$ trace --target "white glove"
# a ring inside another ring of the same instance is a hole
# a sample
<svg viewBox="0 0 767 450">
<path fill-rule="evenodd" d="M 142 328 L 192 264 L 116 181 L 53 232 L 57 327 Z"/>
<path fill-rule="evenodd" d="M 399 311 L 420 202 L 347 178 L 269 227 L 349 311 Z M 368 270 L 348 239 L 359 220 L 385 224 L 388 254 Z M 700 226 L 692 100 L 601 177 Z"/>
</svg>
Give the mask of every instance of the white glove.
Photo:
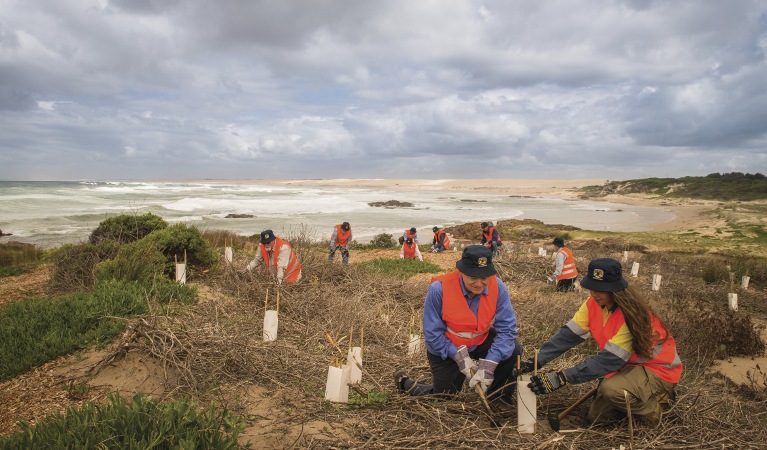
<svg viewBox="0 0 767 450">
<path fill-rule="evenodd" d="M 552 276 L 547 279 L 547 283 L 551 283 L 555 281 L 555 278 Z"/>
<path fill-rule="evenodd" d="M 463 345 L 458 348 L 458 350 L 453 358 L 458 365 L 459 371 L 466 376 L 467 379 L 471 379 L 472 375 L 471 374 L 472 371 L 477 371 L 478 367 L 477 363 L 472 359 L 470 357 L 466 346 Z"/>
<path fill-rule="evenodd" d="M 498 363 L 490 360 L 480 359 L 478 366 L 478 369 L 470 380 L 470 387 L 474 388 L 478 383 L 484 393 L 487 393 L 487 389 L 491 386 L 494 380 L 494 372 L 498 364 Z"/>
</svg>

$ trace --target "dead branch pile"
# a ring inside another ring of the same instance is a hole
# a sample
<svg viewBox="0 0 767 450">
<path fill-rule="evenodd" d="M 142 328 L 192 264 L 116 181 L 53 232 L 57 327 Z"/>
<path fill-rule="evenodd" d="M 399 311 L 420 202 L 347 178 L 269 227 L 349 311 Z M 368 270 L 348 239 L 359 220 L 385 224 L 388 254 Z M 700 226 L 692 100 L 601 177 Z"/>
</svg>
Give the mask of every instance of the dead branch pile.
<svg viewBox="0 0 767 450">
<path fill-rule="evenodd" d="M 408 368 L 410 377 L 430 381 L 430 374 L 425 354 L 406 355 L 412 320 L 420 325 L 427 282 L 403 281 L 326 261 L 326 255 L 312 249 L 311 238 L 294 245 L 304 270 L 301 282 L 279 288 L 279 330 L 276 342 L 264 343 L 261 336 L 264 312 L 275 307 L 278 287 L 266 277 L 263 266 L 253 273 L 241 272 L 250 258 L 237 254 L 231 266 L 222 261 L 219 273 L 207 275 L 203 282 L 228 296 L 226 302 L 205 302 L 189 307 L 176 307 L 174 316 L 159 315 L 133 323 L 117 349 L 143 348 L 179 373 L 177 389 L 192 393 L 206 389 L 213 383 L 251 383 L 270 387 L 288 412 L 280 419 L 286 426 L 319 420 L 343 426 L 343 432 L 330 430 L 295 443 L 307 448 L 617 448 L 621 443 L 628 448 L 631 440 L 625 421 L 609 427 L 589 428 L 585 420 L 587 406 L 578 408 L 565 425 L 580 431 L 560 434 L 544 433 L 520 436 L 514 429 L 516 417 L 489 416 L 468 389 L 452 400 L 417 399 L 395 392 L 392 374 L 398 368 Z M 763 424 L 766 401 L 738 395 L 739 389 L 703 372 L 716 353 L 712 343 L 698 335 L 702 327 L 717 326 L 703 331 L 707 337 L 729 327 L 752 340 L 754 326 L 740 314 L 717 314 L 730 285 L 700 283 L 704 263 L 680 262 L 663 255 L 641 255 L 642 275 L 636 279 L 659 313 L 672 325 L 686 369 L 677 391 L 678 399 L 658 428 L 634 430 L 633 448 L 767 448 L 767 433 Z M 555 293 L 544 281 L 551 271 L 551 259 L 519 254 L 509 245 L 497 262 L 499 275 L 509 287 L 519 323 L 519 339 L 528 355 L 567 321 L 585 299 L 585 293 Z M 343 357 L 325 337 L 328 332 L 344 351 L 354 326 L 354 346 L 360 345 L 359 335 L 364 327 L 363 365 L 370 376 L 365 375 L 349 407 L 327 404 L 322 397 L 329 364 Z M 548 429 L 545 411 L 561 412 L 596 384 L 567 387 L 542 400 L 538 429 Z M 594 344 L 574 348 L 546 368 L 565 369 L 595 352 Z M 663 290 L 654 293 L 649 286 L 654 269 L 663 274 Z M 744 304 L 765 300 L 764 290 L 756 289 L 744 295 Z M 745 354 L 764 352 L 764 348 L 740 342 L 731 344 Z M 361 401 L 383 390 L 391 393 L 384 403 Z M 585 273 L 588 260 L 577 255 L 578 270 Z M 764 391 L 755 382 L 751 392 Z M 628 274 L 633 260 L 624 264 Z M 706 322 L 708 316 L 717 317 L 716 322 Z M 621 257 L 615 252 L 600 256 Z"/>
</svg>

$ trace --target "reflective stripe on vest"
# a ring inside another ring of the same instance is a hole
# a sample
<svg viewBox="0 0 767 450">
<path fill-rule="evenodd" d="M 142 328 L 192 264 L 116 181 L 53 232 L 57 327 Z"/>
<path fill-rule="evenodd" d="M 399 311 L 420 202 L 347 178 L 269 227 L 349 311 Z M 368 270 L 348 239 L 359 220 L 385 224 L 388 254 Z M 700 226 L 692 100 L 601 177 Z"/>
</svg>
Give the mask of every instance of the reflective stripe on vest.
<svg viewBox="0 0 767 450">
<path fill-rule="evenodd" d="M 416 259 L 416 244 L 414 243 L 411 245 L 409 247 L 406 241 L 403 245 L 403 248 L 404 258 Z"/>
<path fill-rule="evenodd" d="M 444 234 L 444 239 L 443 246 L 447 249 L 450 245 L 450 240 L 448 236 L 444 231 L 440 230 L 433 234 L 435 234 L 435 238 L 437 243 L 440 243 L 440 236 Z"/>
<path fill-rule="evenodd" d="M 346 246 L 348 240 L 351 234 L 351 227 L 345 234 L 342 229 L 342 225 L 336 225 L 337 236 L 336 245 L 337 246 Z"/>
<path fill-rule="evenodd" d="M 578 274 L 575 263 L 574 258 L 571 251 L 567 247 L 563 247 L 558 251 L 566 255 L 566 259 L 563 266 L 561 275 L 557 277 L 557 281 L 573 278 L 577 276 Z"/>
<path fill-rule="evenodd" d="M 297 260 L 290 244 L 277 237 L 274 242 L 274 248 L 273 261 L 275 276 L 278 272 L 278 268 L 277 266 L 280 250 L 283 245 L 287 245 L 290 250 L 290 256 L 284 275 L 283 281 L 290 283 L 297 279 L 301 271 L 301 265 Z M 269 260 L 268 253 L 262 243 L 260 246 L 261 253 L 267 269 L 267 276 L 269 273 Z"/>
<path fill-rule="evenodd" d="M 494 227 L 490 226 L 488 227 L 488 231 L 486 234 L 483 229 L 483 235 L 486 241 L 488 242 L 492 241 L 493 231 L 497 231 Z M 498 233 L 498 237 L 497 242 L 502 242 L 502 240 L 500 236 L 500 233 Z"/>
<path fill-rule="evenodd" d="M 465 345 L 469 347 L 483 343 L 487 337 L 488 330 L 495 317 L 498 295 L 498 282 L 495 276 L 490 277 L 488 285 L 488 295 L 481 294 L 477 316 L 473 313 L 469 306 L 460 284 L 460 272 L 456 271 L 439 277 L 432 278 L 432 282 L 439 280 L 442 284 L 442 319 L 448 330 L 444 334 L 457 346 Z"/>
<path fill-rule="evenodd" d="M 670 336 L 664 342 L 663 338 L 669 334 L 663 328 L 659 320 L 651 314 L 652 325 L 654 330 L 653 343 L 654 347 L 651 359 L 640 359 L 635 352 L 630 357 L 622 369 L 633 366 L 641 365 L 651 370 L 665 381 L 672 383 L 678 383 L 682 370 L 682 365 L 676 349 L 675 340 Z M 590 331 L 601 351 L 611 338 L 615 336 L 625 322 L 623 314 L 619 307 L 612 312 L 605 323 L 603 323 L 602 309 L 591 296 L 587 301 Z M 613 372 L 604 378 L 609 378 L 618 372 Z"/>
</svg>

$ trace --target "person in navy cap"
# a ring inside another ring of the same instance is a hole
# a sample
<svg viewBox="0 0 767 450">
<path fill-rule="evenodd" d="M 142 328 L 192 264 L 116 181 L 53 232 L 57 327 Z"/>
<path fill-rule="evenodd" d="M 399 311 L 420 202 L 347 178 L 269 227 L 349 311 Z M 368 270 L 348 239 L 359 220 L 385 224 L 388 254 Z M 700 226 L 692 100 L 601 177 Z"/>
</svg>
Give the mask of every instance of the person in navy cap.
<svg viewBox="0 0 767 450">
<path fill-rule="evenodd" d="M 629 393 L 631 413 L 653 427 L 661 417 L 661 402 L 673 395 L 673 387 L 678 383 L 682 370 L 682 364 L 676 349 L 675 341 L 666 325 L 652 310 L 641 291 L 623 278 L 621 264 L 613 259 L 603 258 L 590 261 L 587 274 L 581 281 L 581 286 L 590 291 L 590 296 L 568 323 L 560 328 L 558 332 L 541 346 L 538 356 L 539 369 L 569 349 L 585 341 L 592 336 L 598 345 L 600 352 L 565 370 L 540 373 L 531 378 L 530 388 L 538 395 L 548 394 L 568 384 L 580 384 L 603 377 L 587 416 L 591 423 L 613 420 L 627 411 L 624 391 Z M 523 372 L 533 370 L 533 361 L 527 360 Z"/>
<path fill-rule="evenodd" d="M 514 402 L 515 384 L 507 385 L 516 381 L 516 360 L 524 351 L 517 341 L 516 317 L 505 285 L 495 274 L 492 251 L 483 245 L 473 245 L 464 249 L 461 259 L 456 262 L 457 271 L 433 278 L 425 299 L 423 319 L 423 327 L 428 359 L 432 374 L 432 384 L 417 382 L 409 378 L 405 370 L 395 372 L 394 377 L 398 388 L 414 396 L 433 394 L 451 395 L 460 391 L 465 380 L 469 380 L 470 387 L 480 386 L 492 404 L 505 409 Z"/>
<path fill-rule="evenodd" d="M 573 254 L 571 250 L 565 246 L 564 240 L 558 237 L 553 240 L 552 244 L 557 247 L 557 251 L 554 256 L 554 260 L 555 271 L 547 280 L 548 284 L 556 281 L 556 291 L 559 292 L 571 290 L 577 278 L 578 274 Z"/>
<path fill-rule="evenodd" d="M 344 221 L 343 223 L 335 226 L 331 237 L 328 260 L 332 260 L 337 250 L 341 251 L 343 266 L 348 265 L 349 255 L 349 250 L 352 240 L 352 231 L 349 223 Z"/>
<path fill-rule="evenodd" d="M 450 239 L 446 232 L 440 230 L 438 226 L 434 226 L 433 231 L 434 235 L 432 247 L 432 252 L 441 252 L 449 249 L 450 245 Z"/>
<path fill-rule="evenodd" d="M 283 240 L 275 236 L 272 230 L 266 230 L 261 233 L 259 248 L 254 259 L 250 262 L 246 268 L 249 271 L 265 262 L 266 262 L 267 273 L 271 276 L 276 277 L 278 284 L 282 284 L 283 280 L 287 283 L 292 283 L 300 280 L 301 276 L 301 265 L 298 261 L 290 245 Z"/>
<path fill-rule="evenodd" d="M 492 250 L 494 256 L 499 256 L 499 251 L 498 247 L 502 245 L 502 241 L 500 237 L 497 229 L 487 222 L 482 222 L 481 225 L 483 236 L 482 234 L 481 244 L 486 246 Z"/>
</svg>

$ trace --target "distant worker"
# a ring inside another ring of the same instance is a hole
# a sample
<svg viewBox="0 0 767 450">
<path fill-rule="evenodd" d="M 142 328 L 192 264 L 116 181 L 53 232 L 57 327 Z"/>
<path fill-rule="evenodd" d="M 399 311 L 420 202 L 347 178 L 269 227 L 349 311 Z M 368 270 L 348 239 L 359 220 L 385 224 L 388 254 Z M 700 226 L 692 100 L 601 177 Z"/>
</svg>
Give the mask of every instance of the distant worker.
<svg viewBox="0 0 767 450">
<path fill-rule="evenodd" d="M 682 372 L 682 365 L 674 339 L 665 323 L 655 315 L 641 291 L 623 278 L 621 264 L 613 258 L 594 259 L 589 263 L 588 272 L 579 284 L 590 291 L 590 296 L 571 320 L 541 346 L 538 356 L 538 369 L 592 336 L 601 351 L 570 368 L 556 372 L 542 372 L 532 377 L 529 386 L 537 395 L 547 394 L 568 384 L 580 384 L 603 377 L 590 408 L 587 418 L 590 423 L 604 422 L 618 419 L 627 411 L 626 396 L 627 391 L 631 414 L 653 427 L 661 417 L 661 402 L 671 397 Z M 527 360 L 523 372 L 533 370 L 533 361 Z"/>
<path fill-rule="evenodd" d="M 499 253 L 498 247 L 502 245 L 502 241 L 498 232 L 493 226 L 486 222 L 482 222 L 481 227 L 483 232 L 483 236 L 481 240 L 481 244 L 486 246 L 492 250 L 494 256 L 497 256 Z"/>
<path fill-rule="evenodd" d="M 343 265 L 348 265 L 349 254 L 349 250 L 352 240 L 352 233 L 350 225 L 347 221 L 335 226 L 331 237 L 328 260 L 332 260 L 334 257 L 337 250 L 341 251 Z"/>
<path fill-rule="evenodd" d="M 566 248 L 563 238 L 556 237 L 552 243 L 557 249 L 555 256 L 555 271 L 547 280 L 548 284 L 556 281 L 556 291 L 560 292 L 572 290 L 578 275 L 573 255 L 570 249 Z"/>
<path fill-rule="evenodd" d="M 403 235 L 398 238 L 400 244 L 403 244 L 406 240 L 408 238 L 413 238 L 417 246 L 419 242 L 417 235 L 417 231 L 415 227 L 414 227 L 404 231 Z"/>
<path fill-rule="evenodd" d="M 282 239 L 276 237 L 271 230 L 266 230 L 261 233 L 261 238 L 258 251 L 254 259 L 250 262 L 246 268 L 250 271 L 265 262 L 268 275 L 276 277 L 278 284 L 295 282 L 301 280 L 301 265 L 298 261 L 290 245 Z"/>
<path fill-rule="evenodd" d="M 415 259 L 417 256 L 420 261 L 424 260 L 423 259 L 417 244 L 414 239 L 409 237 L 405 241 L 402 246 L 401 250 L 400 259 Z"/>
<path fill-rule="evenodd" d="M 499 278 L 492 262 L 492 252 L 484 246 L 472 245 L 464 249 L 461 259 L 456 262 L 456 271 L 433 278 L 425 299 L 423 318 L 423 328 L 428 360 L 432 375 L 432 385 L 410 379 L 405 370 L 398 370 L 394 375 L 398 389 L 414 396 L 437 394 L 452 395 L 460 392 L 466 379 L 471 388 L 479 385 L 486 394 L 491 404 L 507 412 L 514 402 L 517 357 L 523 353 L 523 349 L 517 341 L 517 321 L 507 288 Z"/>
<path fill-rule="evenodd" d="M 450 240 L 446 233 L 435 226 L 433 228 L 434 236 L 432 248 L 432 252 L 441 252 L 449 249 L 450 245 Z"/>
</svg>

